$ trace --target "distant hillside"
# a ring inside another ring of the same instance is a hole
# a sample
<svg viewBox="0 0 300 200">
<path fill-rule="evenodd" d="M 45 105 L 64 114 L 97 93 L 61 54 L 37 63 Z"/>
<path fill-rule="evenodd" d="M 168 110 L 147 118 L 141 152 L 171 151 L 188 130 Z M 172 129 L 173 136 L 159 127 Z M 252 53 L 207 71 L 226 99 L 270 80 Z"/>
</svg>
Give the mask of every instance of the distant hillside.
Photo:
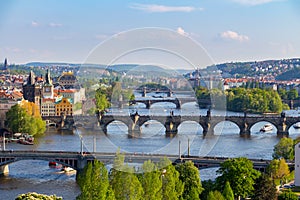
<svg viewBox="0 0 300 200">
<path fill-rule="evenodd" d="M 300 67 L 295 67 L 297 68 L 292 69 L 281 74 L 276 77 L 276 80 L 280 80 L 284 81 L 285 80 L 300 79 Z"/>
</svg>

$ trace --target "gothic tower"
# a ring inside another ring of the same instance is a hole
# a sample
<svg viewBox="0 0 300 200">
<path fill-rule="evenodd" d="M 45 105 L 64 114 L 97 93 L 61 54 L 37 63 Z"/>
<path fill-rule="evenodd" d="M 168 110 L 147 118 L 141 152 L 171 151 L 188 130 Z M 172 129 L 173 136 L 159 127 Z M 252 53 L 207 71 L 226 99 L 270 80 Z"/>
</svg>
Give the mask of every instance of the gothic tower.
<svg viewBox="0 0 300 200">
<path fill-rule="evenodd" d="M 29 75 L 27 83 L 24 85 L 23 86 L 23 95 L 24 99 L 34 103 L 40 108 L 41 92 L 41 86 L 40 84 L 36 82 L 36 78 L 34 72 L 31 70 Z"/>
<path fill-rule="evenodd" d="M 51 98 L 52 100 L 53 96 L 53 92 L 54 94 L 53 89 L 54 89 L 53 86 L 50 74 L 50 70 L 48 68 L 46 73 L 45 80 L 45 81 L 43 85 L 43 87 L 42 94 L 43 98 Z"/>
</svg>

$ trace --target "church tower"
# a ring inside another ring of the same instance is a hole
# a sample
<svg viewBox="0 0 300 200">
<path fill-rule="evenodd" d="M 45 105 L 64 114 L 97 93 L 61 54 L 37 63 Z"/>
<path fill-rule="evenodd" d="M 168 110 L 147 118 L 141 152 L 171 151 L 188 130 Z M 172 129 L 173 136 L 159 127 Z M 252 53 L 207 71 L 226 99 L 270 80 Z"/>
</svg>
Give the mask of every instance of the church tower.
<svg viewBox="0 0 300 200">
<path fill-rule="evenodd" d="M 33 71 L 31 70 L 29 75 L 28 78 L 27 82 L 24 86 L 23 84 L 23 95 L 24 99 L 34 103 L 40 108 L 41 92 L 41 86 L 40 84 L 36 82 L 36 77 Z"/>
<path fill-rule="evenodd" d="M 54 89 L 53 86 L 50 74 L 50 71 L 48 67 L 45 78 L 45 83 L 44 81 L 42 93 L 43 98 L 51 98 L 52 100 L 53 96 L 53 92 L 54 94 L 53 89 Z"/>
<path fill-rule="evenodd" d="M 8 63 L 7 62 L 7 58 L 5 58 L 4 65 L 3 66 L 3 70 L 7 70 Z"/>
</svg>

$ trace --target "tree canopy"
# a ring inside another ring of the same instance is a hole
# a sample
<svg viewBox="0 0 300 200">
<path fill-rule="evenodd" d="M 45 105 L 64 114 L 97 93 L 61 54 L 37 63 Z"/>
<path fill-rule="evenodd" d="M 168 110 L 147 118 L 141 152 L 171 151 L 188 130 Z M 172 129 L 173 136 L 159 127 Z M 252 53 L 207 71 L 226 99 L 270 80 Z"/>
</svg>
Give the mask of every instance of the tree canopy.
<svg viewBox="0 0 300 200">
<path fill-rule="evenodd" d="M 249 159 L 245 158 L 235 158 L 233 159 L 229 159 L 224 162 L 220 164 L 220 169 L 216 172 L 221 175 L 216 179 L 216 180 L 218 187 L 222 190 L 228 180 L 232 189 L 235 197 L 241 196 L 245 198 L 246 197 L 254 193 L 254 184 L 256 179 L 260 176 L 260 172 L 256 171 L 258 170 L 253 169 L 253 164 Z"/>
<path fill-rule="evenodd" d="M 191 161 L 189 161 L 184 163 L 176 165 L 176 169 L 179 173 L 180 174 L 179 179 L 183 182 L 184 186 L 184 190 L 182 196 L 183 199 L 188 200 L 195 200 L 199 199 L 199 196 L 203 190 L 201 183 L 199 171 L 197 167 L 195 167 L 193 162 Z"/>
<path fill-rule="evenodd" d="M 267 200 L 265 199 L 272 200 L 276 200 L 277 198 L 277 191 L 276 186 L 274 182 L 271 177 L 270 177 L 266 174 L 262 174 L 256 181 L 255 186 L 254 184 L 255 191 L 254 189 L 254 194 L 252 197 L 253 200 Z"/>
<path fill-rule="evenodd" d="M 273 154 L 273 158 L 276 159 L 283 158 L 287 160 L 293 160 L 294 158 L 294 140 L 290 138 L 284 137 L 282 138 L 281 138 L 279 142 L 275 145 Z"/>
<path fill-rule="evenodd" d="M 77 198 L 78 200 L 95 199 L 103 200 L 110 199 L 114 199 L 114 196 L 112 192 L 109 184 L 108 175 L 107 169 L 105 168 L 104 164 L 99 161 L 95 160 L 95 162 L 93 163 L 88 163 L 88 164 L 84 169 L 83 173 L 80 173 L 78 177 L 77 181 L 81 189 L 81 193 Z"/>
<path fill-rule="evenodd" d="M 210 99 L 213 105 L 217 107 L 224 106 L 222 107 L 227 107 L 227 110 L 239 112 L 243 112 L 245 111 L 255 113 L 262 113 L 269 112 L 278 113 L 282 112 L 283 108 L 287 107 L 284 103 L 283 105 L 280 95 L 276 91 L 268 89 L 252 88 L 232 88 L 224 92 L 219 89 L 215 89 L 209 90 L 203 87 L 198 87 L 195 92 L 198 99 Z M 296 98 L 294 93 L 290 92 L 290 97 Z M 226 98 L 226 105 L 222 105 L 225 103 L 225 96 Z"/>
<path fill-rule="evenodd" d="M 17 132 L 26 133 L 33 135 L 40 133 L 44 133 L 46 129 L 46 124 L 42 119 L 36 110 L 36 105 L 34 104 L 28 104 L 26 103 L 22 105 L 17 104 L 11 107 L 11 108 L 6 114 L 6 124 L 11 131 L 15 133 Z"/>
</svg>

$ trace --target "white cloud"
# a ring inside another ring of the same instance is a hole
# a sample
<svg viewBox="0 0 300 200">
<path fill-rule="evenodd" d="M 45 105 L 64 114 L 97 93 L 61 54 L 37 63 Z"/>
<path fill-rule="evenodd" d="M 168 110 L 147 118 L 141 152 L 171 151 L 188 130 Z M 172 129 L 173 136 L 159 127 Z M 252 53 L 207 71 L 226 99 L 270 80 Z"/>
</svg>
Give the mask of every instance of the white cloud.
<svg viewBox="0 0 300 200">
<path fill-rule="evenodd" d="M 32 27 L 38 27 L 39 25 L 39 23 L 35 21 L 32 21 L 31 24 Z"/>
<path fill-rule="evenodd" d="M 253 6 L 263 4 L 269 3 L 277 1 L 280 1 L 278 0 L 231 0 L 233 1 L 244 5 L 248 5 Z"/>
<path fill-rule="evenodd" d="M 51 23 L 53 22 L 49 23 L 49 26 L 52 27 L 62 27 L 63 25 L 59 23 Z"/>
<path fill-rule="evenodd" d="M 177 33 L 181 35 L 187 36 L 190 35 L 186 32 L 185 31 L 182 27 L 178 27 L 177 29 Z"/>
<path fill-rule="evenodd" d="M 154 4 L 132 4 L 130 7 L 130 8 L 143 11 L 152 13 L 155 12 L 161 12 L 159 13 L 168 12 L 191 12 L 197 10 L 203 11 L 203 8 L 197 8 L 189 6 L 169 6 Z"/>
<path fill-rule="evenodd" d="M 236 32 L 228 30 L 229 31 L 226 31 L 220 34 L 220 37 L 227 40 L 234 40 L 242 42 L 250 40 L 249 39 L 249 37 L 245 35 L 242 35 Z"/>
</svg>

